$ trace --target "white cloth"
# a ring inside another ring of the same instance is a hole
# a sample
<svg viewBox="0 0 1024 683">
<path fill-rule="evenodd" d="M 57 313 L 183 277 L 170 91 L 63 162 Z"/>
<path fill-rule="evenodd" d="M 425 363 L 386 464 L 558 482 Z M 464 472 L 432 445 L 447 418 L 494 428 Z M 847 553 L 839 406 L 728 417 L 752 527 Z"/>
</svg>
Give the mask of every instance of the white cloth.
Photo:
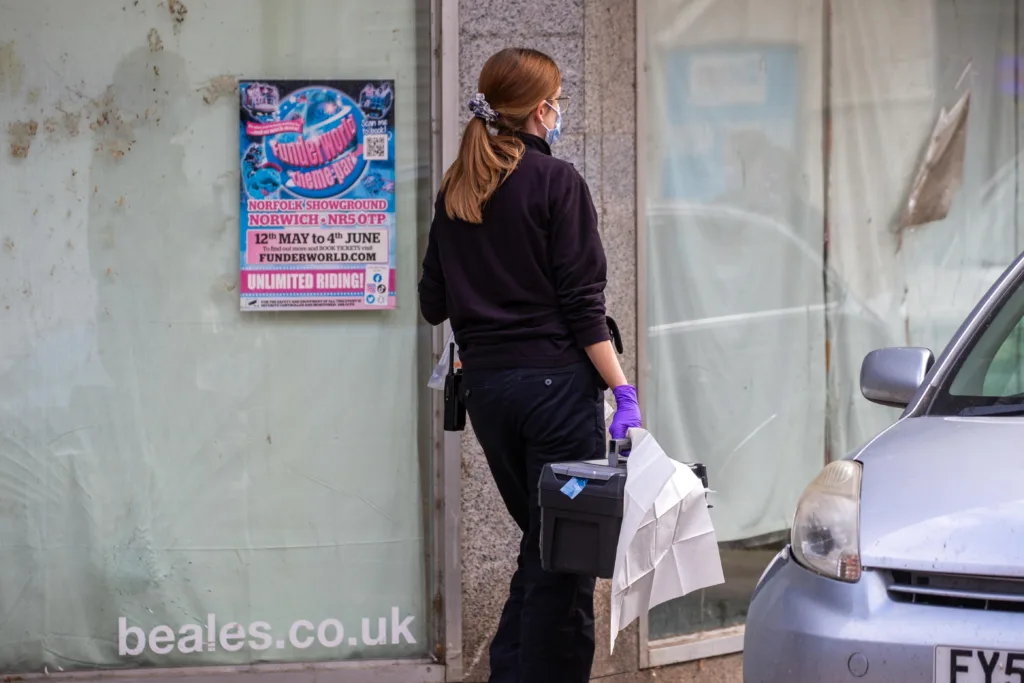
<svg viewBox="0 0 1024 683">
<path fill-rule="evenodd" d="M 723 583 L 724 579 L 715 532 L 709 515 L 702 483 L 686 465 L 670 459 L 645 429 L 629 429 L 633 447 L 627 462 L 623 523 L 620 532 L 612 581 L 611 631 L 611 651 L 618 634 L 623 628 L 652 607 L 703 588 Z"/>
</svg>

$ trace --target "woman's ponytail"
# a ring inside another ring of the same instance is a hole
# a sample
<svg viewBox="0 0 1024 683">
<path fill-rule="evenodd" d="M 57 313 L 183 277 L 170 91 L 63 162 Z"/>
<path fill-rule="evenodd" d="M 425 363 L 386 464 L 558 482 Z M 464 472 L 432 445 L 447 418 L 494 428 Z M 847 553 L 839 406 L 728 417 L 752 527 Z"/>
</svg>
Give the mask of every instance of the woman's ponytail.
<svg viewBox="0 0 1024 683">
<path fill-rule="evenodd" d="M 465 128 L 457 158 L 443 178 L 441 189 L 444 194 L 445 210 L 449 217 L 476 224 L 482 223 L 483 208 L 495 191 L 517 166 L 525 151 L 525 144 L 512 133 L 523 130 L 526 120 L 539 103 L 555 94 L 561 84 L 560 72 L 552 59 L 539 51 L 520 48 L 508 48 L 492 56 L 483 67 L 479 81 L 479 94 L 468 103 L 474 116 Z M 499 132 L 491 135 L 487 125 L 492 123 Z"/>
<path fill-rule="evenodd" d="M 442 182 L 442 189 L 445 194 L 445 208 L 450 218 L 457 218 L 470 223 L 478 224 L 482 222 L 482 208 L 511 171 L 515 169 L 525 149 L 523 143 L 515 137 L 504 135 L 490 135 L 483 119 L 474 117 L 467 125 L 464 131 L 457 159 L 447 172 Z"/>
</svg>

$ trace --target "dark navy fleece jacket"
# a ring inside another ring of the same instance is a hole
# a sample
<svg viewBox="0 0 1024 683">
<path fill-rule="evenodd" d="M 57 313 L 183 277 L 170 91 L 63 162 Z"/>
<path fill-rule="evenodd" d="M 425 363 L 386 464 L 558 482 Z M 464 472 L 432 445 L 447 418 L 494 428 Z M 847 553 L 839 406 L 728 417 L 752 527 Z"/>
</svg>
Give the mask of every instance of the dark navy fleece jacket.
<svg viewBox="0 0 1024 683">
<path fill-rule="evenodd" d="M 521 161 L 484 207 L 482 225 L 449 218 L 445 209 L 443 192 L 437 197 L 419 289 L 420 309 L 426 321 L 437 326 L 449 318 L 459 347 L 460 358 L 466 370 L 558 367 L 586 359 L 583 347 L 610 339 L 605 309 L 606 260 L 598 229 L 596 212 L 587 184 L 570 163 L 552 157 L 548 143 L 534 135 L 520 134 L 527 148 Z"/>
</svg>

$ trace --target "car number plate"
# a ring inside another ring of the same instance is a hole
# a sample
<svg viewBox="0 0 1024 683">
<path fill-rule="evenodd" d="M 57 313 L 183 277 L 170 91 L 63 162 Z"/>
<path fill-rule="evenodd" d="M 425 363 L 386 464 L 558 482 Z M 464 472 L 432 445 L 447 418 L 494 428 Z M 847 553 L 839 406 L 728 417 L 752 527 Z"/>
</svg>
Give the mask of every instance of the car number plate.
<svg viewBox="0 0 1024 683">
<path fill-rule="evenodd" d="M 964 647 L 950 647 L 940 646 L 935 648 L 935 660 L 934 679 L 935 683 L 1024 683 L 1024 652 L 1017 652 L 1001 650 L 989 650 Z"/>
</svg>

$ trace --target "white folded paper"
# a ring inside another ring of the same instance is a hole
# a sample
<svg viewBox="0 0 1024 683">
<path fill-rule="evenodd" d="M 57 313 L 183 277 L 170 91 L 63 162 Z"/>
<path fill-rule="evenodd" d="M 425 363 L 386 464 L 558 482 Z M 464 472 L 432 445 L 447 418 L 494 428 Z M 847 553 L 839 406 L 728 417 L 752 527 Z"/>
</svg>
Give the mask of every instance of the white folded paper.
<svg viewBox="0 0 1024 683">
<path fill-rule="evenodd" d="M 446 341 L 441 355 L 439 361 L 435 367 L 427 384 L 429 388 L 439 391 L 444 391 L 445 377 L 449 373 L 450 354 L 452 344 L 454 344 L 455 358 L 454 360 L 456 371 L 462 366 L 459 357 L 458 347 L 455 343 L 454 332 L 450 332 Z"/>
<path fill-rule="evenodd" d="M 650 434 L 644 429 L 629 429 L 632 448 L 627 463 L 623 520 L 617 546 L 611 598 L 611 650 L 620 631 L 650 608 L 699 589 L 723 583 L 724 579 L 716 537 L 707 507 L 703 484 L 687 466 L 668 457 Z"/>
</svg>

